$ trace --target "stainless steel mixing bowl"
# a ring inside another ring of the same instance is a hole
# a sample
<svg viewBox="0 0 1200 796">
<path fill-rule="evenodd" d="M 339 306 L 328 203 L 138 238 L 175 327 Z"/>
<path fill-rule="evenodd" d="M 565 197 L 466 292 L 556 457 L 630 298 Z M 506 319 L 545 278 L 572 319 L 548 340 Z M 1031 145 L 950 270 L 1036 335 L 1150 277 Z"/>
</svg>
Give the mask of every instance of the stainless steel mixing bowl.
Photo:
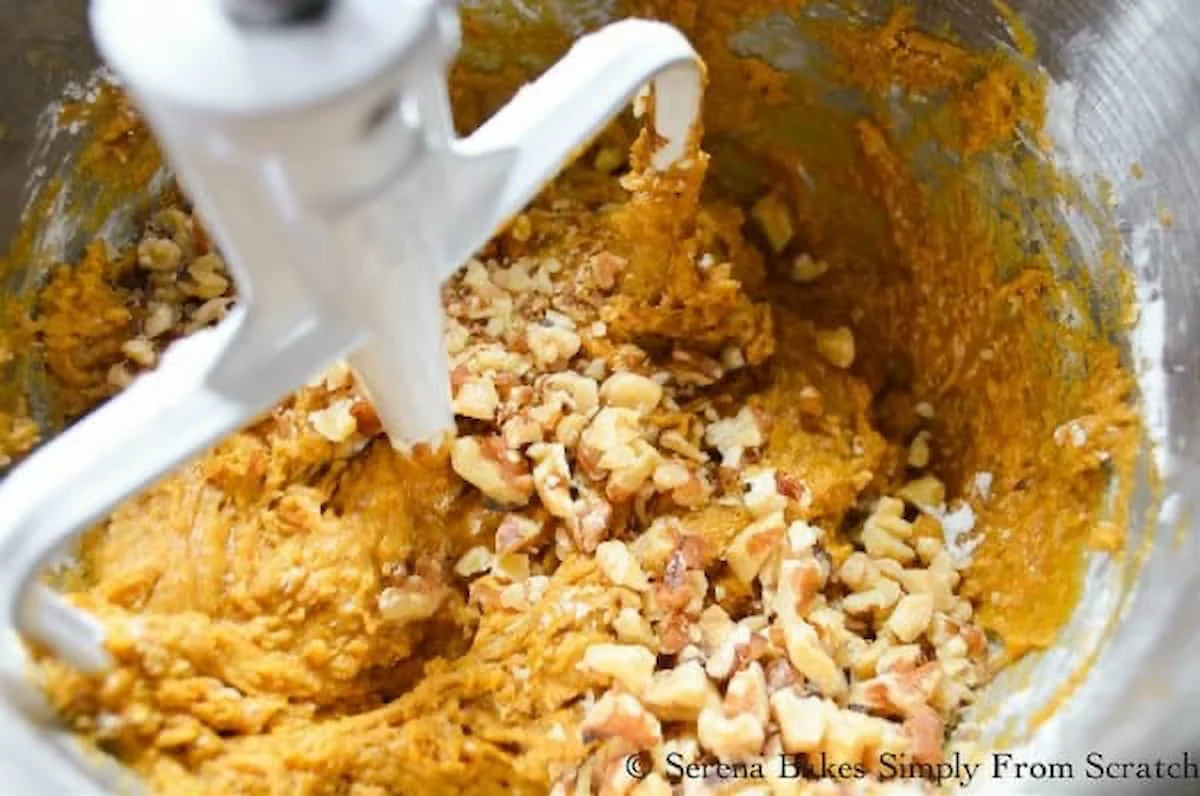
<svg viewBox="0 0 1200 796">
<path fill-rule="evenodd" d="M 1146 452 L 1163 477 L 1165 500 L 1153 501 L 1147 488 L 1140 489 L 1130 549 L 1146 541 L 1146 556 L 1094 562 L 1085 599 L 1057 647 L 1010 670 L 992 686 L 980 707 L 987 737 L 1004 731 L 1019 744 L 1014 754 L 1027 760 L 1080 762 L 1088 752 L 1102 752 L 1110 759 L 1162 758 L 1185 748 L 1200 749 L 1200 681 L 1192 674 L 1200 653 L 1200 536 L 1196 511 L 1200 496 L 1200 157 L 1200 8 L 1194 0 L 1011 0 L 1037 38 L 1040 64 L 1052 77 L 1051 127 L 1063 164 L 1079 174 L 1106 176 L 1114 188 L 1125 258 L 1135 273 L 1145 302 L 1138 331 L 1128 346 L 1143 387 L 1147 425 L 1158 446 Z M 68 80 L 83 80 L 94 66 L 85 23 L 85 0 L 0 0 L 0 241 L 14 232 L 34 166 L 53 166 L 72 145 L 71 136 L 38 137 L 44 110 Z M 921 21 L 932 29 L 947 23 L 967 41 L 982 44 L 1004 39 L 1004 23 L 986 0 L 917 0 Z M 556 0 L 531 4 L 567 23 L 596 24 L 610 14 L 613 3 L 600 0 Z M 1048 722 L 1031 731 L 1024 723 L 1094 651 L 1098 656 L 1082 684 Z M 1105 782 L 1009 782 L 1003 784 L 1019 793 L 1101 789 Z M 776 56 L 804 43 L 789 43 L 787 26 L 770 26 L 742 38 L 738 47 L 754 50 L 756 35 L 774 37 L 769 49 Z M 47 242 L 51 255 L 68 255 L 83 242 L 66 237 Z M 1085 224 L 1077 227 L 1082 251 L 1095 245 Z M 1148 783 L 1108 782 L 1116 792 L 1130 792 Z M 1200 781 L 1173 783 L 1180 792 L 1200 792 Z M 1145 172 L 1140 181 L 1128 177 L 1134 162 Z M 1159 224 L 1163 208 L 1175 218 L 1170 227 Z M 7 725 L 0 721 L 0 746 Z"/>
</svg>

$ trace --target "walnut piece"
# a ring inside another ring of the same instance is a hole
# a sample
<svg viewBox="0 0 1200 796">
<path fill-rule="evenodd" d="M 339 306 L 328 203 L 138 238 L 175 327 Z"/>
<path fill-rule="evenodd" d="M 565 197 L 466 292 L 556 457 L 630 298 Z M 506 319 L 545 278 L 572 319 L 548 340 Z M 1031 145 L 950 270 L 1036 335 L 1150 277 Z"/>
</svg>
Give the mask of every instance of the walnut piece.
<svg viewBox="0 0 1200 796">
<path fill-rule="evenodd" d="M 642 592 L 649 591 L 650 582 L 648 577 L 625 543 L 620 541 L 606 541 L 599 544 L 595 552 L 596 561 L 602 573 L 614 584 Z"/>
<path fill-rule="evenodd" d="M 702 746 L 724 761 L 738 761 L 758 756 L 761 752 L 765 739 L 765 726 L 756 716 L 746 713 L 729 716 L 725 715 L 719 707 L 707 707 L 701 711 L 697 723 L 697 736 Z"/>
<path fill-rule="evenodd" d="M 456 439 L 451 447 L 451 464 L 454 471 L 465 480 L 478 488 L 484 495 L 502 505 L 519 506 L 526 504 L 532 496 L 535 486 L 526 460 L 519 453 L 507 449 L 500 437 L 481 437 L 469 436 Z"/>
<path fill-rule="evenodd" d="M 695 720 L 704 707 L 718 698 L 716 690 L 699 661 L 689 659 L 672 669 L 655 673 L 649 686 L 642 694 L 643 703 L 662 719 L 669 721 L 684 721 Z"/>
<path fill-rule="evenodd" d="M 662 742 L 662 733 L 659 721 L 643 707 L 637 698 L 630 694 L 609 691 L 594 704 L 582 722 L 581 731 L 585 742 L 619 737 L 637 749 L 652 749 Z"/>
<path fill-rule="evenodd" d="M 743 457 L 746 451 L 761 447 L 766 441 L 764 431 L 754 410 L 748 406 L 742 408 L 735 417 L 719 420 L 709 425 L 705 431 L 705 441 L 720 453 L 723 465 L 736 469 L 741 467 Z"/>
<path fill-rule="evenodd" d="M 657 407 L 663 396 L 663 387 L 652 379 L 631 372 L 618 372 L 610 376 L 600 388 L 600 397 L 605 405 L 630 409 L 642 414 L 647 414 Z"/>
<path fill-rule="evenodd" d="M 610 677 L 626 689 L 636 695 L 642 694 L 650 684 L 656 662 L 656 656 L 648 648 L 638 645 L 601 643 L 589 646 L 580 664 L 580 668 Z"/>
</svg>

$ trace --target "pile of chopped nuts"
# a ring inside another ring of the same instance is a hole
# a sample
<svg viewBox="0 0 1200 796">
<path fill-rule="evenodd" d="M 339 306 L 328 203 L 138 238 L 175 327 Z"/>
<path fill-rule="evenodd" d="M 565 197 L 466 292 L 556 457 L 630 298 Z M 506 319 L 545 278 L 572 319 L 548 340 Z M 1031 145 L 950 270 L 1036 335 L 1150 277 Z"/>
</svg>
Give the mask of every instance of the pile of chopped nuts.
<svg viewBox="0 0 1200 796">
<path fill-rule="evenodd" d="M 862 546 L 836 567 L 822 549 L 823 531 L 800 520 L 788 521 L 792 500 L 773 488 L 774 473 L 744 470 L 745 506 L 755 518 L 718 557 L 759 596 L 748 609 L 730 611 L 688 550 L 688 538 L 671 538 L 669 520 L 655 525 L 632 545 L 608 540 L 598 552 L 601 568 L 615 587 L 631 590 L 637 597 L 613 626 L 621 643 L 595 645 L 580 664 L 600 676 L 608 687 L 587 713 L 582 732 L 605 743 L 593 754 L 591 791 L 669 795 L 666 754 L 683 749 L 685 761 L 762 762 L 762 771 L 780 773 L 779 757 L 801 755 L 814 766 L 852 764 L 876 772 L 885 754 L 919 763 L 937 763 L 944 757 L 946 732 L 986 676 L 987 642 L 981 630 L 971 623 L 972 605 L 954 594 L 960 578 L 942 543 L 934 536 L 917 536 L 900 499 L 883 498 L 862 525 Z M 637 751 L 649 753 L 656 762 L 655 773 L 640 782 L 625 780 L 616 762 Z M 580 786 L 581 768 L 558 792 L 570 793 Z M 779 777 L 773 792 L 796 792 L 797 785 Z M 659 551 L 675 544 L 664 565 Z"/>
<path fill-rule="evenodd" d="M 462 422 L 451 452 L 452 468 L 504 515 L 493 541 L 470 550 L 455 566 L 480 610 L 518 611 L 546 588 L 542 561 L 590 555 L 624 606 L 610 620 L 614 641 L 592 645 L 577 664 L 596 683 L 578 729 L 594 751 L 582 765 L 560 775 L 554 793 L 674 794 L 667 756 L 691 762 L 764 763 L 770 789 L 753 792 L 798 793 L 805 780 L 769 779 L 779 757 L 860 766 L 868 779 L 886 753 L 910 762 L 937 763 L 946 753 L 948 732 L 989 672 L 988 645 L 968 602 L 956 595 L 960 575 L 929 512 L 944 503 L 944 489 L 934 476 L 919 474 L 930 460 L 928 431 L 914 438 L 907 462 L 917 477 L 894 495 L 877 500 L 851 534 L 856 549 L 837 562 L 824 547 L 829 532 L 806 522 L 809 493 L 795 478 L 758 464 L 771 421 L 750 403 L 722 416 L 700 399 L 701 390 L 741 366 L 735 351 L 718 358 L 683 349 L 656 359 L 637 346 L 609 342 L 597 311 L 623 262 L 608 252 L 580 253 L 567 280 L 559 258 L 472 261 L 446 292 L 455 412 Z M 681 517 L 717 504 L 744 520 L 723 549 L 709 549 L 707 540 L 687 531 Z M 847 328 L 820 335 L 817 351 L 840 368 L 854 362 L 853 338 Z M 630 754 L 644 754 L 651 763 L 640 780 L 620 764 Z M 686 781 L 682 793 L 705 792 L 722 783 Z M 893 792 L 916 786 L 895 781 Z"/>
<path fill-rule="evenodd" d="M 123 361 L 115 364 L 108 373 L 108 382 L 118 389 L 129 385 L 137 374 L 153 368 L 162 352 L 172 340 L 216 323 L 224 318 L 234 301 L 234 285 L 223 260 L 198 217 L 177 207 L 169 207 L 158 212 L 149 220 L 136 246 L 137 286 L 131 296 L 139 311 L 141 333 L 122 344 Z"/>
</svg>

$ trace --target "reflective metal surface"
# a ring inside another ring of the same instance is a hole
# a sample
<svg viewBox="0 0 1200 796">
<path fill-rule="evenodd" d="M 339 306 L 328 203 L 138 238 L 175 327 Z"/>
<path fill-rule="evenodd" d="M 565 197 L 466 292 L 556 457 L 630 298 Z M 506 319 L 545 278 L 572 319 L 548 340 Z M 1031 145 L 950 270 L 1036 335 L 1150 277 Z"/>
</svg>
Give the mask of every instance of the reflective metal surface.
<svg viewBox="0 0 1200 796">
<path fill-rule="evenodd" d="M 1059 137 L 1073 139 L 1073 167 L 1107 176 L 1115 187 L 1120 228 L 1146 302 L 1134 348 L 1140 365 L 1148 425 L 1161 444 L 1159 462 L 1167 493 L 1162 510 L 1135 523 L 1134 535 L 1153 538 L 1152 550 L 1139 574 L 1119 629 L 1106 646 L 1091 675 L 1061 712 L 1039 731 L 1031 746 L 1048 759 L 1100 751 L 1112 756 L 1158 758 L 1180 748 L 1200 749 L 1200 683 L 1191 675 L 1200 650 L 1200 548 L 1195 507 L 1200 495 L 1200 134 L 1200 16 L 1190 0 L 1032 1 L 1014 4 L 1036 33 L 1045 67 L 1056 81 L 1074 86 L 1068 122 Z M 1058 679 L 1050 662 L 1034 674 L 1035 682 Z M 961 14 L 971 3 L 945 3 L 951 14 Z M 1129 792 L 1136 783 L 1108 783 L 1115 790 Z M 1145 172 L 1141 180 L 1129 177 L 1134 162 Z M 1177 783 L 1180 792 L 1194 792 L 1194 783 Z M 1171 215 L 1171 226 L 1159 227 L 1164 210 Z"/>
<path fill-rule="evenodd" d="M 85 0 L 57 0 L 33 3 L 22 0 L 0 0 L 0 81 L 0 241 L 8 242 L 16 227 L 31 166 L 46 159 L 37 142 L 37 132 L 43 112 L 49 102 L 57 98 L 66 81 L 84 79 L 96 63 L 87 29 Z"/>
<path fill-rule="evenodd" d="M 1144 561 L 1132 553 L 1119 562 L 1097 562 L 1088 596 L 1060 648 L 1026 662 L 995 684 L 983 702 L 988 732 L 1003 728 L 1006 716 L 1017 716 L 1014 735 L 1027 744 L 1015 754 L 1029 760 L 1075 760 L 1080 772 L 1084 754 L 1101 751 L 1111 759 L 1160 758 L 1182 748 L 1200 749 L 1200 680 L 1191 675 L 1200 654 L 1200 538 L 1195 507 L 1200 500 L 1200 13 L 1194 0 L 1013 0 L 1012 5 L 1036 34 L 1040 62 L 1054 80 L 1050 131 L 1061 146 L 1061 161 L 1078 174 L 1107 177 L 1115 193 L 1119 229 L 1146 304 L 1129 354 L 1143 384 L 1147 424 L 1160 446 L 1153 454 L 1163 479 L 1161 503 L 1151 500 L 1151 489 L 1143 487 L 1130 549 L 1149 541 Z M 0 185 L 0 240 L 14 230 L 36 143 L 37 117 L 66 79 L 85 76 L 91 63 L 84 21 L 84 0 L 0 0 Z M 918 3 L 922 21 L 933 27 L 947 22 L 968 41 L 983 44 L 1004 40 L 1004 23 L 984 0 L 926 0 Z M 1049 721 L 1032 731 L 1020 721 L 1060 690 L 1093 646 L 1098 649 L 1095 664 Z M 1102 782 L 1007 784 L 1017 792 L 1096 791 Z M 563 13 L 598 21 L 612 4 L 562 0 Z M 1094 248 L 1093 231 L 1082 225 L 1077 229 L 1082 252 Z M 1115 617 L 1115 632 L 1106 638 L 1090 632 Z M 1138 783 L 1109 783 L 1115 792 L 1131 792 Z M 1195 792 L 1200 783 L 1178 783 L 1180 792 Z M 54 163 L 54 155 L 41 152 L 39 163 Z M 1130 177 L 1135 162 L 1144 174 L 1140 180 Z M 1173 220 L 1167 227 L 1161 223 L 1165 210 Z"/>
</svg>

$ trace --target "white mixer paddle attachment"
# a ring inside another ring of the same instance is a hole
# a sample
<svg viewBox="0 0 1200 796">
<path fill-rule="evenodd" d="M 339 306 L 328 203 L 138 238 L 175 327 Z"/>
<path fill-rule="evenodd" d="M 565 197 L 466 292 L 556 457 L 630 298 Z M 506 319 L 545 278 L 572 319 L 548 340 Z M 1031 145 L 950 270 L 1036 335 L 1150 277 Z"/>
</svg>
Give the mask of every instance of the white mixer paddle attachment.
<svg viewBox="0 0 1200 796">
<path fill-rule="evenodd" d="M 81 670 L 100 673 L 110 665 L 100 624 L 37 581 L 48 560 L 124 500 L 237 429 L 340 357 L 348 355 L 370 393 L 393 445 L 435 444 L 453 428 L 440 296 L 442 282 L 554 176 L 648 83 L 654 86 L 659 147 L 654 167 L 669 169 L 693 144 L 703 84 L 703 67 L 684 37 L 667 25 L 645 21 L 619 22 L 581 39 L 565 57 L 468 138 L 453 133 L 447 91 L 447 69 L 459 45 L 458 19 L 450 5 L 439 0 L 247 0 L 92 0 L 91 20 L 100 51 L 139 105 L 200 214 L 209 222 L 239 287 L 240 303 L 218 326 L 177 343 L 164 354 L 161 366 L 29 457 L 0 486 L 0 615 L 7 624 Z M 24 647 L 16 646 L 7 679 L 14 696 L 27 697 Z"/>
</svg>

